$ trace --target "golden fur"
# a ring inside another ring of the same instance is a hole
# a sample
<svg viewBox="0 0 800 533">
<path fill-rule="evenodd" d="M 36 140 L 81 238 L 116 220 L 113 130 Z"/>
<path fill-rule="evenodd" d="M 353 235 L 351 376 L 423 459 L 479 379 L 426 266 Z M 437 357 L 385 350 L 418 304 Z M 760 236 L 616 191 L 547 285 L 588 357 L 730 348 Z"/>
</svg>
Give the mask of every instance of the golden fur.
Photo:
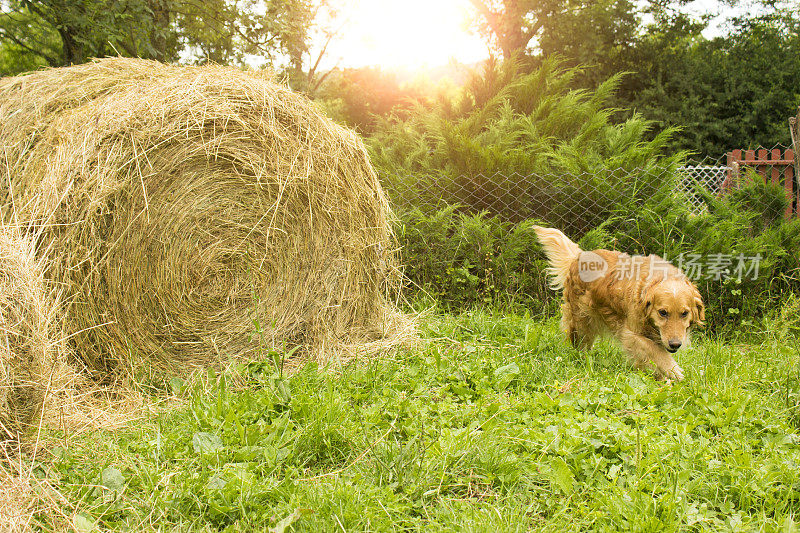
<svg viewBox="0 0 800 533">
<path fill-rule="evenodd" d="M 704 307 L 700 293 L 691 281 L 677 268 L 657 256 L 630 256 L 621 252 L 605 250 L 583 251 L 560 231 L 536 226 L 535 230 L 550 264 L 551 287 L 563 290 L 562 328 L 573 345 L 580 350 L 590 349 L 597 335 L 608 331 L 618 340 L 636 368 L 653 370 L 659 378 L 682 380 L 685 373 L 670 354 L 689 344 L 689 333 L 692 327 L 702 324 L 704 318 Z"/>
</svg>

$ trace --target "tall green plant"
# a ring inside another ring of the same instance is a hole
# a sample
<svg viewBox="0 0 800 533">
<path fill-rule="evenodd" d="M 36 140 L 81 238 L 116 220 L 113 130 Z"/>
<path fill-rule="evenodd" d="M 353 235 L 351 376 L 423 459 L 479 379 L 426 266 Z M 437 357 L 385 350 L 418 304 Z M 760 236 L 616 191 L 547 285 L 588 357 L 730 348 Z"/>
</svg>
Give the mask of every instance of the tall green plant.
<svg viewBox="0 0 800 533">
<path fill-rule="evenodd" d="M 453 205 L 428 214 L 416 209 L 400 212 L 397 234 L 402 250 L 402 257 L 406 267 L 406 277 L 413 291 L 420 290 L 436 298 L 443 306 L 453 309 L 465 308 L 474 305 L 520 303 L 539 309 L 552 300 L 547 288 L 546 264 L 533 229 L 533 220 L 514 225 L 483 213 L 472 214 L 459 213 Z"/>
<path fill-rule="evenodd" d="M 637 169 L 654 165 L 673 167 L 683 161 L 684 152 L 662 157 L 663 149 L 675 130 L 669 129 L 646 141 L 652 124 L 636 115 L 621 124 L 613 124 L 610 103 L 622 76 L 613 76 L 594 91 L 570 89 L 571 82 L 581 69 L 563 67 L 558 59 L 548 59 L 532 72 L 525 74 L 519 61 L 487 62 L 482 72 L 474 72 L 456 98 L 442 98 L 433 103 L 419 103 L 406 119 L 391 118 L 380 121 L 376 134 L 369 141 L 373 163 L 387 177 L 400 173 L 442 173 L 467 176 L 517 173 L 594 172 L 598 169 Z"/>
<path fill-rule="evenodd" d="M 620 81 L 620 76 L 612 77 L 594 91 L 569 89 L 580 69 L 564 68 L 558 60 L 550 58 L 530 73 L 524 73 L 520 61 L 488 62 L 482 73 L 474 73 L 457 97 L 443 98 L 432 104 L 419 103 L 405 119 L 396 117 L 379 122 L 377 133 L 369 140 L 373 161 L 388 188 L 401 202 L 434 205 L 440 200 L 466 207 L 473 212 L 485 210 L 513 222 L 533 217 L 554 223 L 568 220 L 572 231 L 583 233 L 606 218 L 621 205 L 637 210 L 643 202 L 672 193 L 674 170 L 684 159 L 685 153 L 662 154 L 674 130 L 669 129 L 652 136 L 650 123 L 637 115 L 618 125 L 611 120 L 615 110 L 608 105 Z"/>
</svg>

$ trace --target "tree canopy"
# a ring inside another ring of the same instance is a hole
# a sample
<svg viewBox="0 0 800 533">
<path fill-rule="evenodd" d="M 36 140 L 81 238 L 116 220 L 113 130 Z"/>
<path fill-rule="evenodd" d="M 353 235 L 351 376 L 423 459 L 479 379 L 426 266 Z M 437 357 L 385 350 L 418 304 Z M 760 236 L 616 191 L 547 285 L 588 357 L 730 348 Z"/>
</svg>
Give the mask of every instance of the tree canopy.
<svg viewBox="0 0 800 533">
<path fill-rule="evenodd" d="M 90 58 L 111 55 L 133 56 L 168 61 L 180 60 L 198 62 L 211 61 L 223 64 L 243 64 L 247 58 L 257 58 L 263 63 L 273 61 L 279 55 L 287 57 L 289 63 L 297 64 L 307 49 L 309 33 L 315 15 L 325 0 L 10 0 L 4 3 L 0 18 L 0 41 L 3 53 L 3 74 L 12 74 L 40 66 L 60 66 L 85 62 Z"/>
</svg>

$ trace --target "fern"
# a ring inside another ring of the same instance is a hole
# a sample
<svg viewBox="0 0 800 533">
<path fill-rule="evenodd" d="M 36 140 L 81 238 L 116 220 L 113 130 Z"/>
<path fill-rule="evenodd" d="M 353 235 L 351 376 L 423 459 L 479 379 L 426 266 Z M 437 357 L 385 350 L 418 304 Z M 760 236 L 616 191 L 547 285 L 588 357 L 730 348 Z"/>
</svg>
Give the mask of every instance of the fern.
<svg viewBox="0 0 800 533">
<path fill-rule="evenodd" d="M 403 190 L 414 196 L 413 183 L 416 179 L 419 191 L 428 191 L 431 196 L 419 200 L 458 203 L 474 210 L 486 209 L 509 220 L 537 217 L 555 222 L 564 213 L 549 205 L 561 196 L 596 207 L 587 219 L 575 220 L 573 229 L 585 233 L 598 219 L 602 220 L 621 205 L 637 210 L 645 200 L 658 196 L 657 189 L 673 191 L 672 183 L 662 177 L 671 175 L 687 154 L 661 155 L 676 130 L 663 131 L 650 140 L 652 124 L 636 114 L 620 125 L 611 120 L 616 110 L 610 104 L 623 76 L 614 76 L 592 91 L 570 89 L 574 79 L 582 70 L 576 68 L 565 68 L 559 60 L 550 58 L 530 73 L 524 73 L 524 65 L 518 61 L 488 61 L 482 72 L 474 72 L 458 95 L 431 103 L 418 103 L 409 115 L 381 121 L 376 134 L 368 141 L 373 161 L 382 179 L 391 191 Z M 622 174 L 635 172 L 638 177 L 632 180 L 621 179 Z M 520 198 L 528 198 L 527 205 L 520 205 Z M 650 181 L 642 185 L 640 177 Z"/>
</svg>

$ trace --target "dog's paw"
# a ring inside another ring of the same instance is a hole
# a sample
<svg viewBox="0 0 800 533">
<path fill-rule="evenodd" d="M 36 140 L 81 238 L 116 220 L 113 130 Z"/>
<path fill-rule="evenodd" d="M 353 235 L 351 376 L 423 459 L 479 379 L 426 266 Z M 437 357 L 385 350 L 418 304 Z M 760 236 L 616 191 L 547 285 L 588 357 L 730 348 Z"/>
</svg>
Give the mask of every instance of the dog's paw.
<svg viewBox="0 0 800 533">
<path fill-rule="evenodd" d="M 680 381 L 684 380 L 684 376 L 683 369 L 679 365 L 675 364 L 671 369 L 666 372 L 665 377 L 669 380 Z"/>
</svg>

